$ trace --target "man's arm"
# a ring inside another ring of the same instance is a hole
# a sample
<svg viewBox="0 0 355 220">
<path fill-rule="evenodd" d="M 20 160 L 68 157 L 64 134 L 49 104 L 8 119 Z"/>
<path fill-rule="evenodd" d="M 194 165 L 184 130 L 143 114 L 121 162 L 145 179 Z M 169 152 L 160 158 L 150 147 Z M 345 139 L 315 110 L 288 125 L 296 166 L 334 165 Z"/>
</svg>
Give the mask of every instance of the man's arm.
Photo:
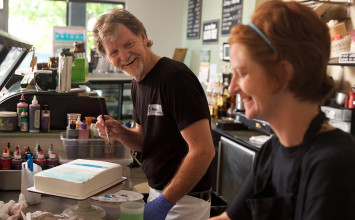
<svg viewBox="0 0 355 220">
<path fill-rule="evenodd" d="M 181 131 L 182 136 L 187 143 L 189 148 L 189 150 L 180 167 L 171 182 L 167 185 L 162 194 L 164 198 L 173 203 L 175 203 L 185 195 L 191 191 L 201 179 L 206 172 L 215 154 L 211 133 L 210 127 L 208 119 L 203 119 L 190 125 Z"/>
<path fill-rule="evenodd" d="M 224 212 L 220 215 L 209 219 L 212 220 L 231 220 L 227 214 L 228 213 Z"/>
</svg>

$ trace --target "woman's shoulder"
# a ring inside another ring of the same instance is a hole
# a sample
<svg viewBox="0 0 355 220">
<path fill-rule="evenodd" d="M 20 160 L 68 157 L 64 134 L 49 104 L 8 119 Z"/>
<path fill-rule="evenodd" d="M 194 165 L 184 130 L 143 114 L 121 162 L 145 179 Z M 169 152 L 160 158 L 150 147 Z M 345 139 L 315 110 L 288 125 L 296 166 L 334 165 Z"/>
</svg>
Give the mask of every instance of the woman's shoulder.
<svg viewBox="0 0 355 220">
<path fill-rule="evenodd" d="M 332 130 L 325 131 L 318 134 L 316 139 L 313 143 L 308 153 L 307 152 L 307 156 L 311 161 L 316 162 L 326 161 L 338 163 L 347 163 L 351 162 L 355 165 L 355 142 L 354 137 L 350 134 L 343 131 L 339 129 L 330 129 Z"/>
</svg>

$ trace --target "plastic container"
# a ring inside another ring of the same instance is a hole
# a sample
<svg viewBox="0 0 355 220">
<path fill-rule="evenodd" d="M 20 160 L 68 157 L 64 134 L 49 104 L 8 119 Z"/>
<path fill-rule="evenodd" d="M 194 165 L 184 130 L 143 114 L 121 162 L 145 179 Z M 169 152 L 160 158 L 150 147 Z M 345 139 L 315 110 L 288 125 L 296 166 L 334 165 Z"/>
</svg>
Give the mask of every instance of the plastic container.
<svg viewBox="0 0 355 220">
<path fill-rule="evenodd" d="M 78 159 L 79 155 L 73 156 L 74 155 L 69 153 L 73 152 L 69 149 L 72 149 L 74 145 L 78 148 L 75 149 L 82 148 L 80 149 L 86 148 L 89 153 L 86 158 L 86 159 L 90 159 L 90 158 L 94 159 L 99 158 L 96 156 L 103 156 L 103 151 L 105 147 L 108 147 L 108 142 L 104 139 L 100 137 L 99 138 L 79 139 L 71 138 L 67 138 L 66 132 L 60 132 L 60 137 L 63 142 L 64 151 L 68 159 Z M 122 146 L 118 141 L 113 141 L 112 139 L 112 148 L 116 148 L 119 152 L 115 152 L 116 157 L 113 157 L 116 159 L 124 159 L 131 158 L 130 153 L 130 152 L 126 147 Z M 114 146 L 117 144 L 121 145 L 119 147 Z M 117 157 L 118 155 L 121 157 Z M 95 148 L 96 150 L 93 149 Z"/>
<path fill-rule="evenodd" d="M 17 130 L 18 125 L 18 121 L 17 114 L 16 112 L 6 111 L 0 111 L 0 132 L 13 132 Z"/>
<path fill-rule="evenodd" d="M 140 202 L 133 202 L 129 201 L 131 202 L 123 202 L 120 206 L 120 220 L 143 220 L 144 208 L 144 204 Z"/>
</svg>

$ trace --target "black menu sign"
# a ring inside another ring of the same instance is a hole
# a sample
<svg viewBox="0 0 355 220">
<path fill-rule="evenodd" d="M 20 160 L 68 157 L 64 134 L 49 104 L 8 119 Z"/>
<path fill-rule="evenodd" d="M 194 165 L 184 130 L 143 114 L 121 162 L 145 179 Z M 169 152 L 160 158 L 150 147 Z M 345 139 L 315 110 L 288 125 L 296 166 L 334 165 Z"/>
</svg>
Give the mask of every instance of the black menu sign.
<svg viewBox="0 0 355 220">
<path fill-rule="evenodd" d="M 201 15 L 201 8 L 202 0 L 189 0 L 188 9 L 187 29 L 187 38 L 190 39 L 197 39 L 200 37 L 200 33 Z"/>
<path fill-rule="evenodd" d="M 236 24 L 237 24 L 241 23 L 242 19 L 242 0 L 223 0 L 222 13 L 221 32 L 222 35 L 229 35 L 230 33 L 230 29 Z"/>
<path fill-rule="evenodd" d="M 202 34 L 203 43 L 218 43 L 218 28 L 219 20 L 214 20 L 212 21 L 207 21 L 203 23 L 203 29 Z"/>
</svg>

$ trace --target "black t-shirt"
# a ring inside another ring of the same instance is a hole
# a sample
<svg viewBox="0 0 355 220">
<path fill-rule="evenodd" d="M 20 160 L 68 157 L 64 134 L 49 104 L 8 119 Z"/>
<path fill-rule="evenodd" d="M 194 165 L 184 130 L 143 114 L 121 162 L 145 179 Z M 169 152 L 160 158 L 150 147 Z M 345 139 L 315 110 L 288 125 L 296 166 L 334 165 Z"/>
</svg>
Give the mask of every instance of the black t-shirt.
<svg viewBox="0 0 355 220">
<path fill-rule="evenodd" d="M 349 219 L 355 219 L 355 143 L 353 138 L 348 134 L 338 129 L 335 130 L 319 133 L 309 149 L 303 157 L 301 169 L 301 176 L 295 210 L 295 219 L 310 220 Z M 277 137 L 272 137 L 262 148 L 255 160 L 253 169 L 244 183 L 242 189 L 227 211 L 228 216 L 232 219 L 252 219 L 250 210 L 246 201 L 254 193 L 254 187 L 255 175 L 258 169 L 266 172 L 266 168 L 269 163 L 273 163 L 272 182 L 271 180 L 270 194 L 276 197 L 282 197 L 286 195 L 288 179 L 294 162 L 299 150 L 298 146 L 287 148 L 281 145 Z M 274 158 L 271 162 L 270 158 Z"/>
<path fill-rule="evenodd" d="M 191 124 L 202 119 L 210 119 L 207 100 L 203 89 L 198 79 L 187 66 L 182 63 L 163 57 L 157 63 L 141 82 L 132 81 L 133 117 L 136 123 L 140 124 L 144 135 L 144 140 L 141 157 L 142 163 L 142 168 L 148 180 L 149 186 L 158 190 L 162 190 L 168 184 L 175 174 L 188 151 L 188 146 L 179 132 Z M 192 192 L 203 191 L 211 188 L 211 165 L 207 172 Z"/>
</svg>

